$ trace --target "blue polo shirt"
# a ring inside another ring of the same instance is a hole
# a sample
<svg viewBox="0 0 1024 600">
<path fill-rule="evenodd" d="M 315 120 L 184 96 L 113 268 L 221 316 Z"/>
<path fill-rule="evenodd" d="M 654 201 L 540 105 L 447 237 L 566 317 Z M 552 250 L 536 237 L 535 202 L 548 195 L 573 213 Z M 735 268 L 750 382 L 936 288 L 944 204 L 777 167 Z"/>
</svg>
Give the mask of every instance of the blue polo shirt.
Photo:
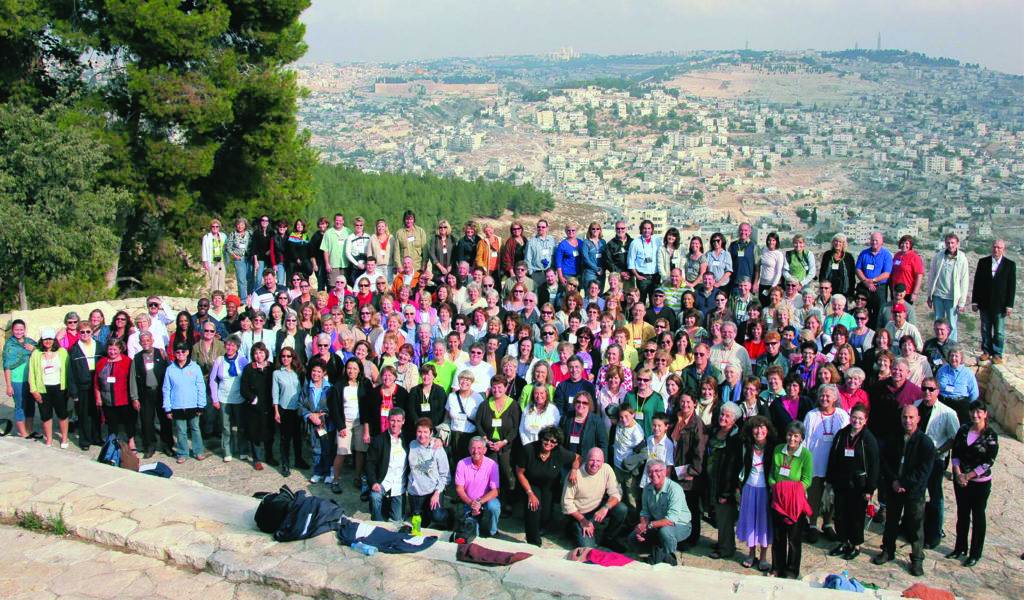
<svg viewBox="0 0 1024 600">
<path fill-rule="evenodd" d="M 657 272 L 658 264 L 657 258 L 661 245 L 661 239 L 653 236 L 649 242 L 645 242 L 642 237 L 635 238 L 631 243 L 628 250 L 627 261 L 627 268 L 632 269 L 644 275 L 652 275 Z"/>
<path fill-rule="evenodd" d="M 893 256 L 889 250 L 883 247 L 876 253 L 872 253 L 869 247 L 860 252 L 856 262 L 856 268 L 863 272 L 865 276 L 870 279 L 874 279 L 881 275 L 885 275 L 884 279 L 876 282 L 880 284 L 888 284 L 888 280 L 892 270 L 893 264 Z"/>
</svg>

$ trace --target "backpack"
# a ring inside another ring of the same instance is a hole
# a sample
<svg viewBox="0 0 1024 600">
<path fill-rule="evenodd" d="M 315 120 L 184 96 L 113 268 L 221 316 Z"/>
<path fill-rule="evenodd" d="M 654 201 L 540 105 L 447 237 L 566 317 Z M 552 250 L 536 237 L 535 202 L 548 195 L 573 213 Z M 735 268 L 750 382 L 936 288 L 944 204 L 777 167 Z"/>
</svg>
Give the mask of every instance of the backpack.
<svg viewBox="0 0 1024 600">
<path fill-rule="evenodd" d="M 288 508 L 287 513 L 277 529 L 273 533 L 274 539 L 279 542 L 293 541 L 312 538 L 335 529 L 339 521 L 344 515 L 342 508 L 333 500 L 320 498 L 315 496 L 309 495 L 304 491 L 300 491 L 295 494 Z"/>
<path fill-rule="evenodd" d="M 477 536 L 477 522 L 471 517 L 468 516 L 464 517 L 457 517 L 449 541 L 458 544 L 470 544 Z"/>
<path fill-rule="evenodd" d="M 265 533 L 274 533 L 281 525 L 288 513 L 289 508 L 295 495 L 287 485 L 282 485 L 278 492 L 265 493 L 265 492 L 254 494 L 254 497 L 262 499 L 255 512 L 254 519 L 259 529 Z"/>
<path fill-rule="evenodd" d="M 108 434 L 108 435 L 102 446 L 97 461 L 117 467 L 121 465 L 121 449 L 116 434 Z"/>
</svg>

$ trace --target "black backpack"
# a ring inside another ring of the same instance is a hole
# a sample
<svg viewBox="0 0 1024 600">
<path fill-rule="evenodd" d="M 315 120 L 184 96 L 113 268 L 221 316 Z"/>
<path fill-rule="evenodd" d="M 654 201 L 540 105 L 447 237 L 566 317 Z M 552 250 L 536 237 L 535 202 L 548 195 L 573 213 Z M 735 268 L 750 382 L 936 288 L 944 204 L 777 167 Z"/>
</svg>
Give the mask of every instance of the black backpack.
<svg viewBox="0 0 1024 600">
<path fill-rule="evenodd" d="M 325 499 L 310 495 L 304 491 L 300 491 L 295 494 L 288 508 L 285 516 L 273 534 L 275 541 L 284 542 L 308 539 L 335 530 L 339 521 L 345 515 L 342 509 L 333 499 Z"/>
<path fill-rule="evenodd" d="M 287 515 L 295 494 L 287 485 L 282 485 L 278 492 L 258 492 L 253 496 L 262 500 L 255 512 L 254 519 L 259 529 L 265 533 L 275 533 Z"/>
</svg>

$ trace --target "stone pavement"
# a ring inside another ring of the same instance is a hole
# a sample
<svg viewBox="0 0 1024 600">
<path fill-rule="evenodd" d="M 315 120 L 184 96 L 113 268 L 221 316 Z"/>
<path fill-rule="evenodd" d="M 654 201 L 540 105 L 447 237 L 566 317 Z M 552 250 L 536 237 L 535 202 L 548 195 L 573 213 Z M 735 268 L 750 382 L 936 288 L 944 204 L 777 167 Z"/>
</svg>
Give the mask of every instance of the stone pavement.
<svg viewBox="0 0 1024 600">
<path fill-rule="evenodd" d="M 202 581 L 209 581 L 210 597 L 217 583 L 264 585 L 284 593 L 341 598 L 386 598 L 409 592 L 427 598 L 620 598 L 625 597 L 678 598 L 681 589 L 710 597 L 761 598 L 818 598 L 838 594 L 798 582 L 686 567 L 634 565 L 613 569 L 568 562 L 560 549 L 529 549 L 535 556 L 511 567 L 487 568 L 454 562 L 455 546 L 442 540 L 421 554 L 367 557 L 339 545 L 331 534 L 302 542 L 279 544 L 253 528 L 252 516 L 257 503 L 253 498 L 212 489 L 180 477 L 166 480 L 130 472 L 24 440 L 0 438 L 0 517 L 9 519 L 28 510 L 41 515 L 62 514 L 73 536 L 106 545 L 109 549 L 150 558 L 178 568 L 195 570 Z M 96 582 L 95 594 L 106 598 L 121 594 L 118 590 L 106 590 L 106 581 L 121 581 L 112 574 Z M 486 545 L 498 549 L 525 549 L 521 544 L 490 539 Z M 266 488 L 278 483 L 279 478 L 260 473 Z M 866 597 L 893 598 L 895 593 L 872 592 Z M 66 584 L 80 589 L 85 573 Z M 155 564 L 142 561 L 142 569 Z M 116 576 L 136 580 L 130 574 Z"/>
<path fill-rule="evenodd" d="M 159 560 L 69 538 L 28 531 L 11 526 L 0 526 L 0 592 L 9 600 L 46 600 L 52 598 L 153 598 L 173 600 L 304 600 L 306 596 L 286 593 L 255 584 L 232 582 L 223 577 L 168 565 Z"/>
</svg>

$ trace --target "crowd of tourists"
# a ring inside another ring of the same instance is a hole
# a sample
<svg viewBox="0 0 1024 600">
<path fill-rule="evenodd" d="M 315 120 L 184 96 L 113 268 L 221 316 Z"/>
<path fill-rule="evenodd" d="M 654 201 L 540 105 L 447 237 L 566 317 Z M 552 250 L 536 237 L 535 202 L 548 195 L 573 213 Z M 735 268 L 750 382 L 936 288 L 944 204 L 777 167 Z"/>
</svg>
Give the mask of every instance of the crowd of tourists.
<svg viewBox="0 0 1024 600">
<path fill-rule="evenodd" d="M 396 232 L 380 219 L 369 233 L 364 219 L 321 218 L 312 234 L 302 221 L 238 220 L 228 235 L 213 221 L 200 249 L 210 292 L 190 311 L 173 314 L 158 296 L 140 314 L 68 313 L 62 326 L 32 332 L 15 320 L 3 350 L 3 368 L 19 435 L 68 448 L 72 417 L 78 445 L 87 449 L 113 432 L 147 458 L 160 449 L 182 462 L 209 458 L 205 445 L 219 437 L 220 459 L 250 461 L 254 469 L 308 470 L 309 481 L 341 494 L 349 480 L 377 520 L 418 517 L 426 524 L 495 535 L 510 513 L 522 514 L 528 543 L 565 534 L 578 546 L 634 551 L 668 563 L 698 544 L 711 543 L 711 555 L 782 577 L 799 577 L 803 544 L 829 539 L 829 554 L 854 561 L 862 551 L 866 518 L 886 524 L 877 565 L 893 560 L 899 535 L 910 543 L 909 571 L 920 576 L 925 554 L 944 538 L 943 479 L 951 477 L 956 503 L 955 542 L 947 556 L 971 567 L 981 559 L 998 439 L 958 338 L 958 318 L 966 309 L 980 312 L 982 361 L 1002 361 L 1006 318 L 1012 312 L 1016 275 L 1002 240 L 977 265 L 971 283 L 967 258 L 955 235 L 946 235 L 927 272 L 910 236 L 902 237 L 894 254 L 877 232 L 857 251 L 839 234 L 822 254 L 811 253 L 800 234 L 785 251 L 776 232 L 756 243 L 751 226 L 743 223 L 730 243 L 722 233 L 683 242 L 676 227 L 656 237 L 648 220 L 633 233 L 620 221 L 606 238 L 599 224 L 568 224 L 560 240 L 541 219 L 531 235 L 516 221 L 504 240 L 488 225 L 466 222 L 459 237 L 444 219 L 427 235 L 409 210 Z M 914 325 L 927 309 L 932 336 Z M 230 267 L 238 286 L 232 294 L 224 277 Z"/>
</svg>

